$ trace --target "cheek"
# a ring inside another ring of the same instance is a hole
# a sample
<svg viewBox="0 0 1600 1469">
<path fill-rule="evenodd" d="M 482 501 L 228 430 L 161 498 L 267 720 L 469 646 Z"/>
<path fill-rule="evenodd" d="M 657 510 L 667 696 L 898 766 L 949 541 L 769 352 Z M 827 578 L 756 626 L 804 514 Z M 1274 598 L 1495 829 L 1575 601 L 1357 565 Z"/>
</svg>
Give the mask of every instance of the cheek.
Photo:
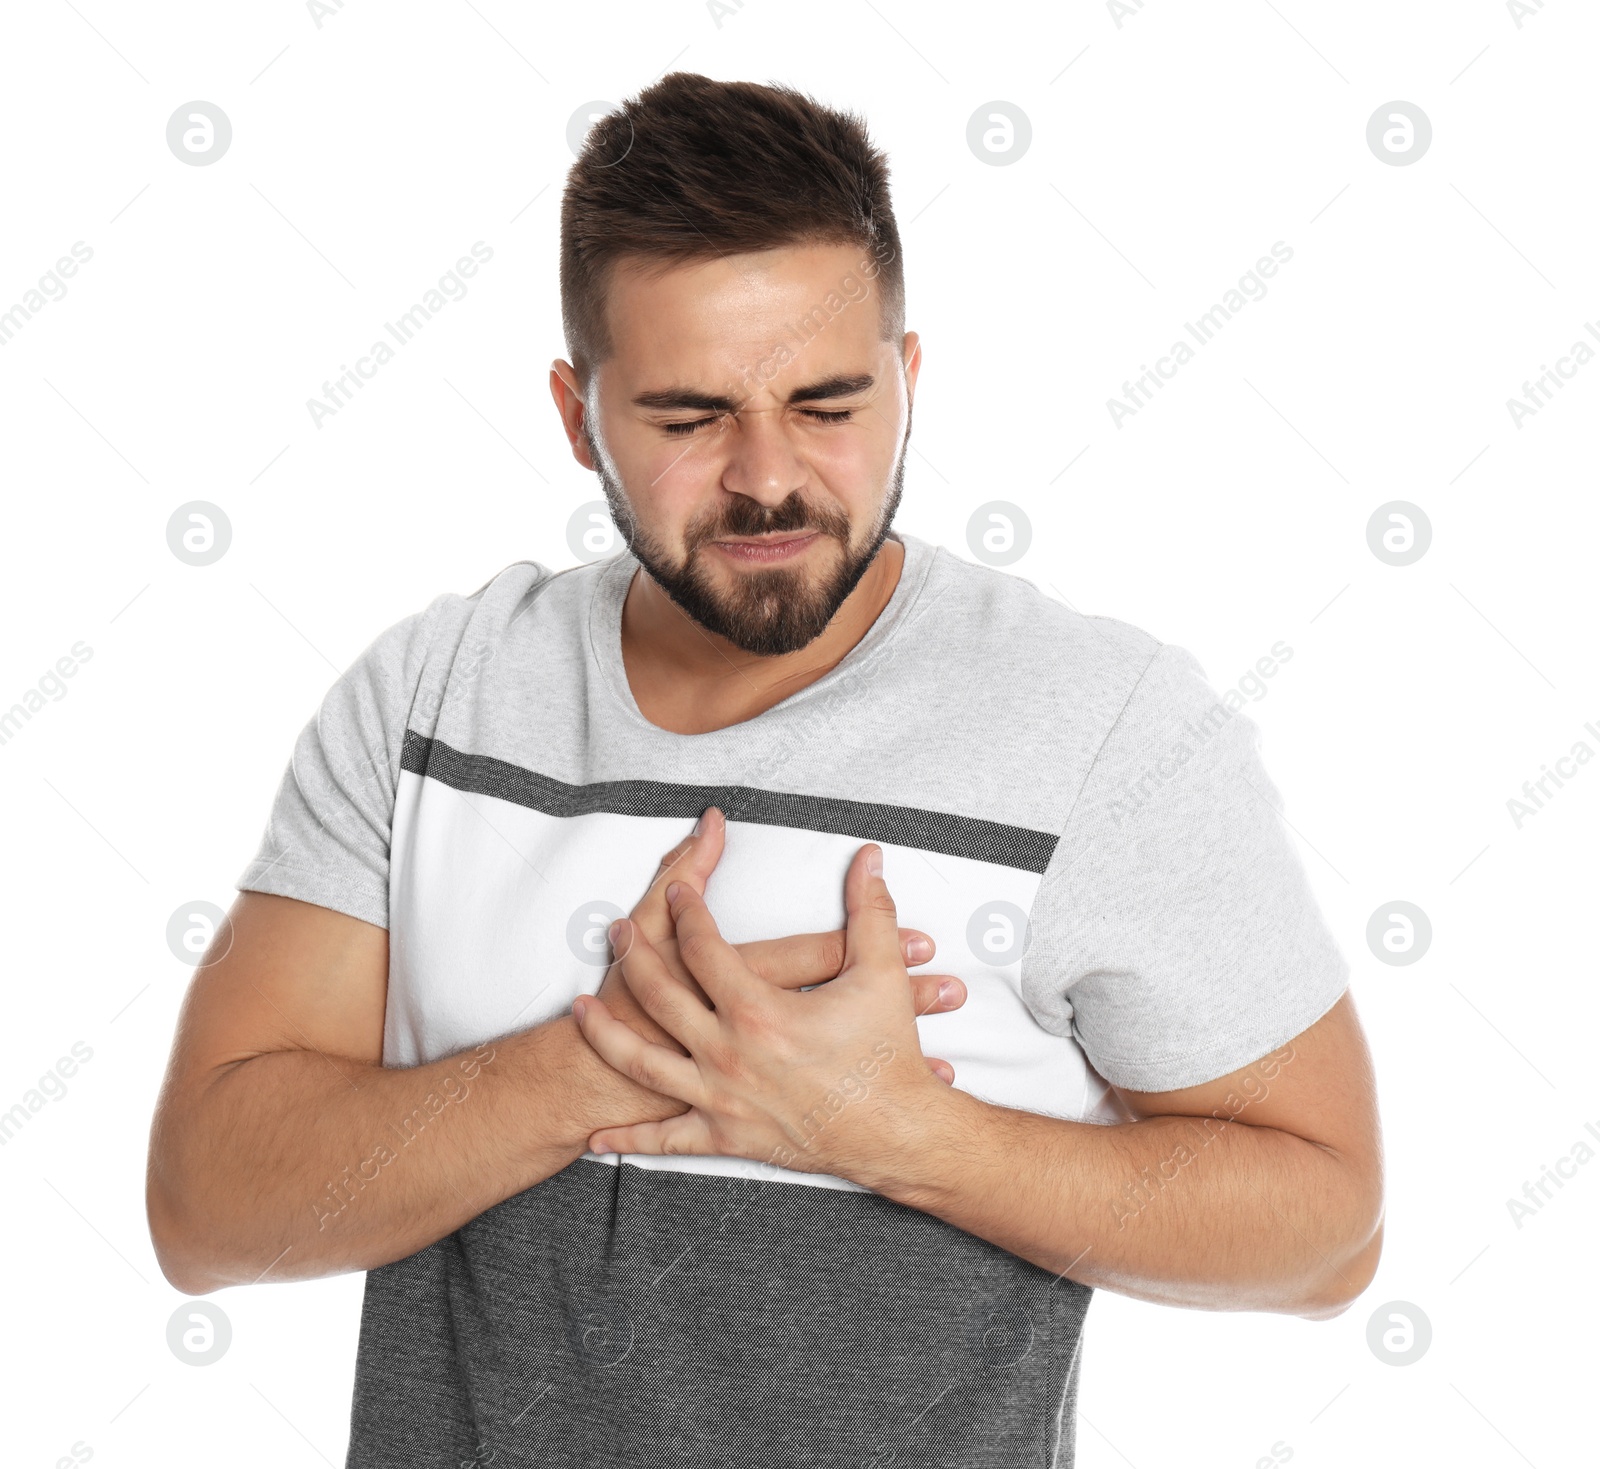
<svg viewBox="0 0 1600 1469">
<path fill-rule="evenodd" d="M 904 425 L 903 420 L 897 423 L 892 405 L 885 405 L 882 416 L 868 408 L 855 423 L 809 434 L 805 452 L 812 465 L 842 492 L 853 487 L 873 496 L 880 491 L 894 463 Z"/>
<path fill-rule="evenodd" d="M 667 510 L 679 505 L 688 506 L 703 496 L 708 486 L 718 483 L 725 463 L 727 445 L 725 432 L 709 427 L 683 439 L 666 438 L 652 433 L 640 439 L 633 462 L 620 464 L 625 480 L 640 501 Z"/>
<path fill-rule="evenodd" d="M 602 416 L 598 445 L 632 501 L 640 507 L 666 503 L 675 493 L 702 492 L 709 474 L 714 479 L 721 455 L 718 430 L 708 427 L 691 436 L 673 438 L 648 425 L 628 420 L 614 422 Z"/>
</svg>

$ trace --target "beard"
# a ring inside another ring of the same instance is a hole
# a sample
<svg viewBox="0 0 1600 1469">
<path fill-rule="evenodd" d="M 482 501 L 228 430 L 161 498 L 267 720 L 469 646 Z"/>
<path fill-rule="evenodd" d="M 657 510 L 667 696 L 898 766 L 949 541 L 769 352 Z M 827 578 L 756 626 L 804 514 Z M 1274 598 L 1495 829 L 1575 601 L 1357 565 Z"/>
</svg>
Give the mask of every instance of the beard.
<svg viewBox="0 0 1600 1469">
<path fill-rule="evenodd" d="M 853 545 L 849 517 L 836 508 L 811 505 L 796 491 L 772 509 L 743 496 L 734 496 L 709 519 L 685 529 L 685 558 L 677 562 L 659 539 L 641 527 L 620 484 L 609 471 L 586 422 L 583 431 L 613 519 L 630 552 L 666 595 L 699 625 L 753 656 L 776 656 L 799 651 L 819 637 L 869 569 L 890 530 L 901 499 L 910 423 L 909 404 L 908 420 L 888 492 L 871 528 Z M 798 565 L 754 568 L 733 573 L 731 587 L 723 587 L 706 563 L 700 548 L 717 539 L 809 530 L 839 542 L 843 552 L 835 566 L 813 583 L 814 572 Z"/>
</svg>

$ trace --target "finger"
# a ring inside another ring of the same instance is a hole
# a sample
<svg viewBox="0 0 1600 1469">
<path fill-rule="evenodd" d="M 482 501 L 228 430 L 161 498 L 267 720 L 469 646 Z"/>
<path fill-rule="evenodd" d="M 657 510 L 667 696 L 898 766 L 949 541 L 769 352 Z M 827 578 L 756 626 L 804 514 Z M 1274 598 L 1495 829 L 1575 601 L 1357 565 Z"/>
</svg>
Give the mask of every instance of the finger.
<svg viewBox="0 0 1600 1469">
<path fill-rule="evenodd" d="M 627 989 L 646 1015 L 692 1053 L 716 1027 L 715 1015 L 707 1000 L 687 983 L 668 967 L 648 937 L 630 919 L 617 919 L 611 924 L 608 935 Z"/>
<path fill-rule="evenodd" d="M 910 975 L 914 1014 L 929 1014 L 945 1013 L 959 1008 L 966 1002 L 967 990 L 964 982 L 954 975 L 918 973 Z"/>
<path fill-rule="evenodd" d="M 938 1058 L 925 1058 L 929 1067 L 939 1079 L 948 1084 L 953 1084 L 955 1072 L 952 1066 L 948 1062 Z"/>
<path fill-rule="evenodd" d="M 662 857 L 652 884 L 670 870 L 676 868 L 675 877 L 679 880 L 689 880 L 694 873 L 708 874 L 715 865 L 715 860 L 705 861 L 705 854 L 711 849 L 720 855 L 725 837 L 725 819 L 719 808 L 709 806 L 697 820 L 690 834 L 679 842 Z"/>
<path fill-rule="evenodd" d="M 703 814 L 698 827 L 663 856 L 649 887 L 631 912 L 648 937 L 659 943 L 672 935 L 671 921 L 664 893 L 667 885 L 674 881 L 684 881 L 701 894 L 724 850 L 726 823 L 719 808 L 710 807 Z"/>
<path fill-rule="evenodd" d="M 703 1090 L 698 1067 L 692 1059 L 643 1038 L 631 1027 L 611 1015 L 604 1002 L 593 996 L 579 996 L 573 1002 L 573 1012 L 581 1032 L 598 1055 L 615 1070 L 646 1088 L 695 1106 L 703 1101 Z"/>
<path fill-rule="evenodd" d="M 730 1014 L 742 1007 L 760 1003 L 764 995 L 770 997 L 774 992 L 747 969 L 737 950 L 723 938 L 703 897 L 688 884 L 668 884 L 668 901 L 675 931 L 679 957 L 719 1011 Z"/>
<path fill-rule="evenodd" d="M 882 873 L 871 873 L 869 863 L 875 858 L 881 869 L 884 849 L 877 844 L 869 843 L 858 850 L 846 875 L 845 894 L 847 914 L 845 963 L 840 979 L 847 979 L 852 970 L 872 974 L 882 971 L 906 973 L 900 955 L 896 908 Z"/>
<path fill-rule="evenodd" d="M 837 976 L 843 966 L 845 953 L 845 933 L 842 928 L 828 931 L 797 934 L 778 939 L 747 941 L 736 945 L 747 966 L 770 983 L 786 990 L 823 983 Z M 899 930 L 903 962 L 908 966 L 929 963 L 937 950 L 932 938 L 921 930 L 902 926 Z"/>
<path fill-rule="evenodd" d="M 604 1128 L 591 1135 L 588 1141 L 590 1152 L 601 1153 L 666 1155 L 671 1154 L 711 1154 L 713 1150 L 708 1128 L 702 1115 L 692 1110 L 677 1116 L 659 1121 Z"/>
</svg>

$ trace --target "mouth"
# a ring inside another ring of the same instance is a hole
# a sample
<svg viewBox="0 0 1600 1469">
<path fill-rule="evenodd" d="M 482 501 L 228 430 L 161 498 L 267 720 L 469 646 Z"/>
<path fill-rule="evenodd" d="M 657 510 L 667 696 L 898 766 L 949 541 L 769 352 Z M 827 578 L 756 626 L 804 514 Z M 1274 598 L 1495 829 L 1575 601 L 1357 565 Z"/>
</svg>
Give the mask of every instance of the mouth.
<svg viewBox="0 0 1600 1469">
<path fill-rule="evenodd" d="M 709 544 L 728 559 L 745 564 L 772 564 L 791 559 L 801 554 L 822 536 L 819 531 L 794 533 L 782 533 L 761 537 L 732 538 L 713 541 Z"/>
</svg>

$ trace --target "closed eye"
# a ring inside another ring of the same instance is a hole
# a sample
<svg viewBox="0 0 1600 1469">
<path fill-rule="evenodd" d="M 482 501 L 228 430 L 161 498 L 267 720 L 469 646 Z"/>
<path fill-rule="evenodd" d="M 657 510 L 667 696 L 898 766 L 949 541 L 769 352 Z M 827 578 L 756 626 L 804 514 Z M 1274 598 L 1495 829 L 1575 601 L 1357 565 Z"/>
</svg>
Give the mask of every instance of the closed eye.
<svg viewBox="0 0 1600 1469">
<path fill-rule="evenodd" d="M 704 425 L 716 422 L 717 417 L 708 417 L 697 420 L 662 424 L 662 428 L 668 435 L 683 436 L 692 434 Z"/>
<path fill-rule="evenodd" d="M 671 436 L 689 436 L 705 426 L 717 422 L 717 417 L 713 416 L 695 420 L 662 424 L 663 431 Z M 823 410 L 803 409 L 799 410 L 814 422 L 829 423 L 842 423 L 851 420 L 855 410 Z"/>
</svg>

